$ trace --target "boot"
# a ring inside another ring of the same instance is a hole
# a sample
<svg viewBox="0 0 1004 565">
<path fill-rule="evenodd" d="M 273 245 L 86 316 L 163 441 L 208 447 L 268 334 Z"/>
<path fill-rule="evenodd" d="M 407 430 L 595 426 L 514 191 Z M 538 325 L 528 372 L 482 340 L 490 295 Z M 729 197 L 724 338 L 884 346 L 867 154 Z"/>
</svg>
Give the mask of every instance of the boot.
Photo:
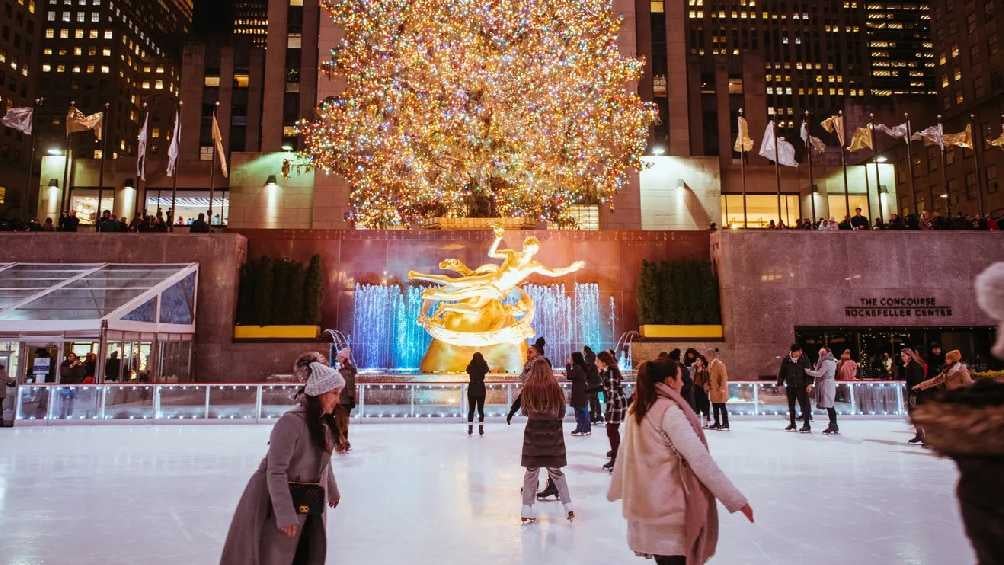
<svg viewBox="0 0 1004 565">
<path fill-rule="evenodd" d="M 548 499 L 553 496 L 556 501 L 559 495 L 557 488 L 554 482 L 549 478 L 545 489 L 537 494 L 537 499 L 543 501 Z"/>
<path fill-rule="evenodd" d="M 806 422 L 801 428 L 799 431 L 801 433 L 811 433 L 811 429 L 810 425 Z"/>
<path fill-rule="evenodd" d="M 785 431 L 795 431 L 796 429 L 796 424 L 792 422 L 785 428 Z"/>
<path fill-rule="evenodd" d="M 479 435 L 483 437 L 485 435 L 484 426 L 483 424 L 479 424 Z"/>
<path fill-rule="evenodd" d="M 473 435 L 473 425 L 469 423 L 467 431 L 469 437 Z"/>
<path fill-rule="evenodd" d="M 603 469 L 608 471 L 609 472 L 613 472 L 615 465 L 615 459 L 609 459 L 611 460 L 602 467 Z"/>
</svg>

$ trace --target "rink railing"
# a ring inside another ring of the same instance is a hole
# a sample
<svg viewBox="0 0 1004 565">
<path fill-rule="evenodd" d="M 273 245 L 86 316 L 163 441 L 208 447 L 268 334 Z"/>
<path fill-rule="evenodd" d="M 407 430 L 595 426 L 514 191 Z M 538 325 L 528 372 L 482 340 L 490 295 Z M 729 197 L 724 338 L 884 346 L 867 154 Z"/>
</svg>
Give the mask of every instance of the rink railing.
<svg viewBox="0 0 1004 565">
<path fill-rule="evenodd" d="M 22 385 L 14 398 L 16 418 L 23 423 L 224 423 L 264 423 L 275 419 L 294 406 L 295 385 L 269 384 L 228 385 L 200 384 L 106 384 L 102 385 Z M 359 384 L 357 390 L 357 405 L 351 417 L 356 421 L 413 420 L 455 422 L 467 419 L 467 384 L 407 383 Z M 903 382 L 846 382 L 838 384 L 836 402 L 837 413 L 846 416 L 892 417 L 905 415 L 905 388 Z M 732 416 L 763 417 L 787 414 L 787 401 L 784 388 L 761 382 L 734 382 L 729 385 L 728 409 Z M 485 415 L 491 419 L 504 418 L 520 386 L 516 383 L 487 384 Z M 625 394 L 631 395 L 634 383 L 625 383 Z M 567 395 L 568 383 L 562 383 Z M 569 409 L 565 417 L 573 418 Z"/>
</svg>

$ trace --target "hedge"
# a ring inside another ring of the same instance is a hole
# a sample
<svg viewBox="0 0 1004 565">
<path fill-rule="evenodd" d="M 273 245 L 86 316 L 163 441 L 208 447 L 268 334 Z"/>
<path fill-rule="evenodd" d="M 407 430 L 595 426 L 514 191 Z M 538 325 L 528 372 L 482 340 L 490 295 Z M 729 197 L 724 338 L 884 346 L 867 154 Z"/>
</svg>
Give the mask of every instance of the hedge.
<svg viewBox="0 0 1004 565">
<path fill-rule="evenodd" d="M 638 312 L 641 324 L 690 325 L 715 325 L 721 323 L 718 279 L 710 262 L 694 261 L 653 262 L 643 261 L 637 292 Z"/>
<path fill-rule="evenodd" d="M 323 274 L 319 256 L 314 255 L 307 266 L 288 259 L 274 259 L 266 257 L 250 260 L 241 267 L 236 321 L 238 325 L 319 325 L 321 320 L 320 310 L 323 294 Z"/>
</svg>

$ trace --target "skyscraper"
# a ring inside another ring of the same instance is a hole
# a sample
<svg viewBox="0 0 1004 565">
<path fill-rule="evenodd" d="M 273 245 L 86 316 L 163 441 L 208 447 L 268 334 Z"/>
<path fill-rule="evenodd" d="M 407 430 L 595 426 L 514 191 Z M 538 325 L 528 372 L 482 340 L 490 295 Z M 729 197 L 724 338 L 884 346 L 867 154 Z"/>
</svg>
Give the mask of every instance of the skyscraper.
<svg viewBox="0 0 1004 565">
<path fill-rule="evenodd" d="M 3 32 L 0 36 L 0 97 L 4 101 L 0 108 L 0 114 L 5 108 L 31 106 L 37 95 L 36 78 L 41 27 L 36 0 L 15 0 L 7 3 L 5 16 L 3 20 Z M 31 150 L 28 137 L 11 128 L 0 127 L 0 198 L 0 207 L 7 208 L 21 205 L 17 195 L 21 195 L 25 182 L 28 155 Z"/>
</svg>

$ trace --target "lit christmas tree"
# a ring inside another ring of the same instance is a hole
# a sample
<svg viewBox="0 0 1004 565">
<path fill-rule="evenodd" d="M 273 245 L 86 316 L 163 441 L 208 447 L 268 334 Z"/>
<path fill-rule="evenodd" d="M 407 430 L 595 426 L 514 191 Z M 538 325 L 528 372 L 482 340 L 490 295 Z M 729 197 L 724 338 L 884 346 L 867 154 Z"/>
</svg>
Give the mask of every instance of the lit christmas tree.
<svg viewBox="0 0 1004 565">
<path fill-rule="evenodd" d="M 351 185 L 352 218 L 361 226 L 376 227 L 411 224 L 425 218 L 515 216 L 560 221 L 571 204 L 608 202 L 627 182 L 630 170 L 640 168 L 650 126 L 656 119 L 655 111 L 627 88 L 640 76 L 644 62 L 622 56 L 616 43 L 621 21 L 609 0 L 321 0 L 321 4 L 345 33 L 345 40 L 332 54 L 331 71 L 347 84 L 341 95 L 323 101 L 316 122 L 301 124 L 305 157 L 318 169 L 343 175 Z"/>
</svg>

